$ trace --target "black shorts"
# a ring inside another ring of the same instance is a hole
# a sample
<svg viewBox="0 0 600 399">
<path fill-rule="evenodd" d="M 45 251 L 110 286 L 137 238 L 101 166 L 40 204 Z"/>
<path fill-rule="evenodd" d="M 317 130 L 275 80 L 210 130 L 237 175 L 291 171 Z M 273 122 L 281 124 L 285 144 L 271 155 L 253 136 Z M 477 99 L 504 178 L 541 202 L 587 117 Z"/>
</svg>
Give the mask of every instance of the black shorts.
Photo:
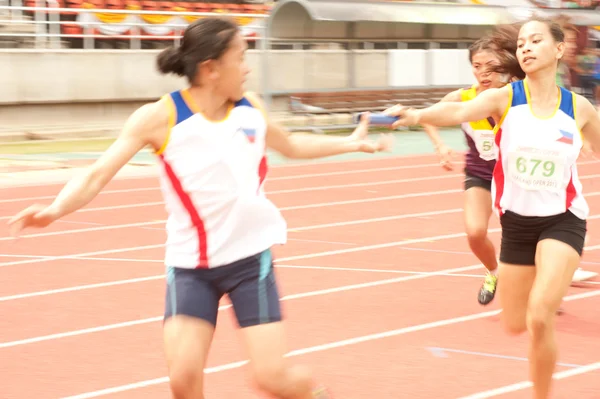
<svg viewBox="0 0 600 399">
<path fill-rule="evenodd" d="M 566 243 L 575 249 L 581 257 L 582 256 L 587 228 L 587 222 L 577 217 L 570 211 L 558 215 L 543 217 L 522 216 L 508 210 L 499 218 L 502 229 L 500 261 L 508 264 L 535 265 L 535 259 L 537 243 L 544 239 L 554 239 Z"/>
<path fill-rule="evenodd" d="M 491 192 L 491 188 L 492 182 L 493 181 L 484 179 L 483 178 L 472 175 L 467 172 L 465 175 L 464 185 L 464 189 L 465 191 L 473 187 L 480 187 L 485 189 Z"/>
<path fill-rule="evenodd" d="M 255 325 L 281 321 L 281 313 L 279 295 L 275 279 L 271 251 L 267 250 L 261 253 L 224 266 L 208 269 L 191 269 L 172 267 L 167 267 L 167 279 L 166 302 L 164 320 L 175 315 L 184 315 L 203 319 L 216 326 L 219 302 L 224 294 L 228 295 L 233 307 L 239 326 L 243 328 Z"/>
</svg>

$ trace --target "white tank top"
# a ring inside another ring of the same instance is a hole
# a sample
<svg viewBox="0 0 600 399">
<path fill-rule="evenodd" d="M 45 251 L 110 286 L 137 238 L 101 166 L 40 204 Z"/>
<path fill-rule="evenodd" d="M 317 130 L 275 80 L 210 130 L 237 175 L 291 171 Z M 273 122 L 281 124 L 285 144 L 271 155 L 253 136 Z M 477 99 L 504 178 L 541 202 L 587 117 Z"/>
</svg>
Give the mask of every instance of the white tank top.
<svg viewBox="0 0 600 399">
<path fill-rule="evenodd" d="M 525 80 L 511 83 L 511 97 L 507 108 L 500 122 L 495 128 L 495 144 L 498 150 L 498 158 L 493 175 L 492 192 L 495 210 L 499 214 L 509 211 L 525 216 L 549 216 L 563 213 L 568 210 L 581 219 L 586 219 L 589 213 L 589 207 L 582 194 L 582 185 L 578 177 L 576 162 L 583 143 L 582 137 L 576 122 L 576 96 L 565 88 L 560 88 L 559 104 L 553 115 L 546 118 L 536 117 L 531 109 L 529 92 Z"/>
<path fill-rule="evenodd" d="M 164 145 L 157 153 L 161 163 L 160 182 L 168 216 L 166 227 L 167 236 L 165 262 L 167 266 L 186 268 L 211 268 L 225 265 L 261 252 L 276 244 L 286 243 L 287 229 L 285 221 L 277 208 L 264 194 L 263 186 L 267 171 L 266 146 L 266 119 L 262 109 L 256 108 L 246 96 L 231 107 L 223 121 L 209 121 L 196 109 L 189 93 L 184 90 L 165 95 L 170 107 L 170 132 Z"/>
</svg>

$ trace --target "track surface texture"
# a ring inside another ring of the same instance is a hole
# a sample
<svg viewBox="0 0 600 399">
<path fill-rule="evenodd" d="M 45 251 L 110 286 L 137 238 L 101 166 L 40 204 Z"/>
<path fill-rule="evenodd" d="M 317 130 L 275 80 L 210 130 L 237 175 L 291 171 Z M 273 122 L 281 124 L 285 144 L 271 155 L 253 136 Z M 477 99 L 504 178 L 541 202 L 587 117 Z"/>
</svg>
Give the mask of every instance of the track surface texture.
<svg viewBox="0 0 600 399">
<path fill-rule="evenodd" d="M 459 164 L 452 173 L 442 170 L 434 154 L 272 166 L 266 186 L 269 197 L 280 207 L 289 225 L 289 243 L 274 249 L 289 341 L 290 361 L 311 365 L 319 381 L 330 387 L 336 399 L 389 398 L 529 398 L 526 336 L 509 337 L 501 329 L 497 300 L 485 308 L 477 304 L 477 294 L 485 271 L 468 249 L 463 226 L 463 175 Z M 162 399 L 170 397 L 161 334 L 165 290 L 163 256 L 165 213 L 156 177 L 113 180 L 90 205 L 44 230 L 27 232 L 17 240 L 9 238 L 5 220 L 29 204 L 50 201 L 63 185 L 37 185 L 0 189 L 1 226 L 0 291 L 0 397 L 8 399 L 85 398 L 127 398 Z M 558 322 L 559 360 L 553 394 L 555 398 L 597 399 L 600 376 L 600 322 L 595 308 L 600 306 L 600 282 L 593 280 L 570 289 Z M 224 299 L 206 373 L 206 398 L 241 399 L 262 397 L 251 387 L 233 313 Z M 580 161 L 580 174 L 592 212 L 588 225 L 589 238 L 582 266 L 590 271 L 600 270 L 600 182 L 600 162 L 590 158 Z M 500 230 L 496 216 L 491 217 L 490 235 L 499 249 Z"/>
</svg>

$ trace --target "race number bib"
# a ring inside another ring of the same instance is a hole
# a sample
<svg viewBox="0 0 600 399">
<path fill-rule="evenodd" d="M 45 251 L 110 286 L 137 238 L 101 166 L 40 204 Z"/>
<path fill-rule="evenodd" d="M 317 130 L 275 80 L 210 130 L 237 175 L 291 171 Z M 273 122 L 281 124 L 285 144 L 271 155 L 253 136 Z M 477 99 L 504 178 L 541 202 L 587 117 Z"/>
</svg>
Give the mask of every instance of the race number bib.
<svg viewBox="0 0 600 399">
<path fill-rule="evenodd" d="M 565 158 L 552 151 L 533 149 L 518 149 L 520 150 L 508 153 L 508 177 L 520 187 L 527 190 L 540 190 L 561 191 L 565 189 L 564 178 Z"/>
<path fill-rule="evenodd" d="M 494 147 L 494 141 L 495 137 L 493 131 L 487 130 L 475 130 L 473 133 L 474 137 L 474 141 L 480 157 L 481 158 L 487 161 L 496 159 L 496 153 Z"/>
</svg>

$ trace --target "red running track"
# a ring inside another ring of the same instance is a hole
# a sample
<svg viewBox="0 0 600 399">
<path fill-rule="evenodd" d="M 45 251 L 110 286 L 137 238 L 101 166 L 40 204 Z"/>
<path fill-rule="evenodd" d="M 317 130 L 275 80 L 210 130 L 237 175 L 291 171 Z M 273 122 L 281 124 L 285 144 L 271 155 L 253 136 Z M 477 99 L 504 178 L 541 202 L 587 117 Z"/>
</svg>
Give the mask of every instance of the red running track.
<svg viewBox="0 0 600 399">
<path fill-rule="evenodd" d="M 267 185 L 269 196 L 281 208 L 290 229 L 289 244 L 275 249 L 292 361 L 309 364 L 321 381 L 331 387 L 336 398 L 528 398 L 531 393 L 527 385 L 527 337 L 507 337 L 500 327 L 497 303 L 484 308 L 475 301 L 484 271 L 469 252 L 462 229 L 462 173 L 441 171 L 434 155 L 272 167 Z M 0 288 L 0 371 L 3 398 L 166 398 L 169 394 L 162 348 L 161 325 L 164 297 L 162 254 L 164 212 L 155 177 L 114 181 L 86 208 L 44 230 L 27 232 L 20 240 L 9 240 L 4 222 L 0 230 L 0 280 L 5 282 Z M 566 313 L 558 320 L 560 356 L 555 392 L 558 397 L 597 398 L 597 382 L 600 372 L 600 325 L 593 308 L 600 305 L 600 281 L 570 288 L 565 306 Z M 258 396 L 247 384 L 245 357 L 238 340 L 234 319 L 225 298 L 208 364 L 205 397 L 245 399 Z M 600 171 L 599 162 L 585 161 L 579 166 L 593 215 L 589 222 L 590 240 L 584 259 L 587 269 L 598 269 L 600 219 L 595 216 L 600 203 L 600 188 L 593 184 Z M 3 221 L 32 202 L 50 201 L 62 186 L 53 185 L 0 189 L 0 215 Z M 499 245 L 499 224 L 492 220 L 490 237 Z"/>
</svg>

